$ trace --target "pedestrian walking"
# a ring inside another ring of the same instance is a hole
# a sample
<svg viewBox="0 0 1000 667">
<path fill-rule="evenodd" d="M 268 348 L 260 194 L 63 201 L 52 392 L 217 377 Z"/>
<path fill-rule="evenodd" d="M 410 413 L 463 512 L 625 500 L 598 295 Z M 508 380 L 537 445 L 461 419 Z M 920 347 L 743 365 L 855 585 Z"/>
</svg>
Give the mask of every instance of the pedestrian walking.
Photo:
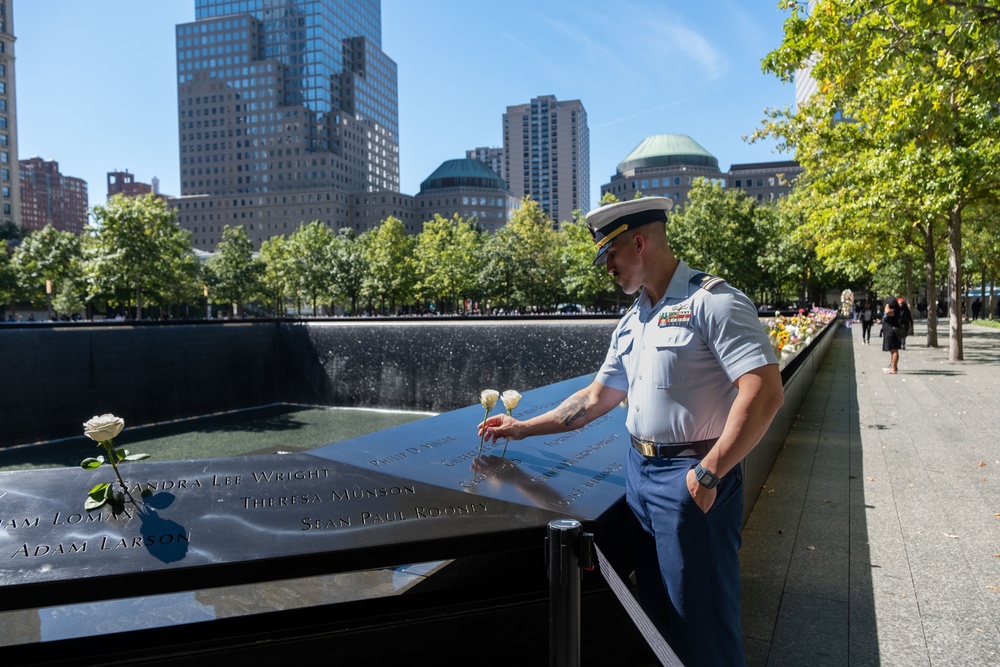
<svg viewBox="0 0 1000 667">
<path fill-rule="evenodd" d="M 872 306 L 871 302 L 866 300 L 862 306 L 860 316 L 862 327 L 862 338 L 863 344 L 867 345 L 870 344 L 870 340 L 871 330 L 875 319 L 875 315 Z"/>
<path fill-rule="evenodd" d="M 886 300 L 882 317 L 882 350 L 890 353 L 890 364 L 882 371 L 887 374 L 896 374 L 898 371 L 899 351 L 901 347 L 900 326 L 900 311 L 899 302 L 890 296 Z"/>
</svg>

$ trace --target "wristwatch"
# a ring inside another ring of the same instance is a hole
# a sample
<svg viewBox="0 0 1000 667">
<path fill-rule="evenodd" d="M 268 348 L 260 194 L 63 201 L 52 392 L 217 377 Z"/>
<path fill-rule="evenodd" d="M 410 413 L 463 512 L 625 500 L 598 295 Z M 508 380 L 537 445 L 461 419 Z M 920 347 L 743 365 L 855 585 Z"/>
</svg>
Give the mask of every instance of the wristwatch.
<svg viewBox="0 0 1000 667">
<path fill-rule="evenodd" d="M 705 468 L 699 463 L 694 468 L 696 480 L 703 486 L 708 489 L 716 488 L 721 479 L 711 471 Z"/>
</svg>

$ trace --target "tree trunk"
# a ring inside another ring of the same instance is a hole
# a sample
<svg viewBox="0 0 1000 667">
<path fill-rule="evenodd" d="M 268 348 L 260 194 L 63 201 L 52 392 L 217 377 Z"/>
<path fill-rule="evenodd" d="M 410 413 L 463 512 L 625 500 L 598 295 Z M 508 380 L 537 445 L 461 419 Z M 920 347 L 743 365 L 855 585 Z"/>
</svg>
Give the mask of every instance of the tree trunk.
<svg viewBox="0 0 1000 667">
<path fill-rule="evenodd" d="M 950 212 L 948 224 L 949 239 L 948 244 L 949 280 L 951 291 L 948 298 L 949 308 L 949 332 L 950 336 L 949 349 L 949 361 L 963 361 L 962 326 L 962 307 L 961 300 L 964 281 L 962 276 L 961 255 L 961 209 L 957 206 Z"/>
<path fill-rule="evenodd" d="M 984 314 L 982 308 L 989 310 L 991 303 L 986 296 L 987 274 L 987 269 L 984 263 L 981 270 L 981 279 L 980 300 L 982 304 L 982 307 L 980 311 L 980 315 Z"/>
<path fill-rule="evenodd" d="M 938 347 L 937 330 L 937 299 L 935 249 L 935 242 L 932 223 L 928 223 L 923 229 L 924 235 L 924 272 L 927 307 L 927 326 L 926 343 L 927 347 Z"/>
<path fill-rule="evenodd" d="M 992 271 L 990 274 L 990 288 L 989 311 L 989 319 L 992 320 L 996 311 L 997 304 L 995 292 L 996 277 L 996 272 Z"/>
<path fill-rule="evenodd" d="M 913 269 L 913 258 L 910 254 L 906 254 L 904 261 L 905 282 L 904 291 L 904 298 L 912 310 L 915 305 L 913 296 L 914 292 Z"/>
</svg>

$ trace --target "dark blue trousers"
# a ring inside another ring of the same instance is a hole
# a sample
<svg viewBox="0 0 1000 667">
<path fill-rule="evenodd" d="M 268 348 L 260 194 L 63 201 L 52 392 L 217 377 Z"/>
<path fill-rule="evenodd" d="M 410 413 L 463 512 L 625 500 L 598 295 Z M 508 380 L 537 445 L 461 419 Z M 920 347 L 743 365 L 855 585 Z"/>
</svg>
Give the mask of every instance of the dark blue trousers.
<svg viewBox="0 0 1000 667">
<path fill-rule="evenodd" d="M 703 512 L 692 499 L 686 485 L 687 472 L 698 462 L 693 458 L 648 458 L 631 448 L 628 454 L 626 492 L 627 503 L 638 521 L 630 532 L 630 545 L 641 605 L 686 667 L 731 667 L 745 665 L 741 626 L 739 558 L 743 499 L 743 470 L 738 466 L 725 476 L 717 487 L 717 500 L 708 513 Z"/>
</svg>

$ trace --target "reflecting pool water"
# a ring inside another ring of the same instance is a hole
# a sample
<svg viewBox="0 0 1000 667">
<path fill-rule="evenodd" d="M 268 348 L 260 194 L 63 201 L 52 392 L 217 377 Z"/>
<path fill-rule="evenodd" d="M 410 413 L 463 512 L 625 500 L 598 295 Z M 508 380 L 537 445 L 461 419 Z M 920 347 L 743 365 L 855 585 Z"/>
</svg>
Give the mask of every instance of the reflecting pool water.
<svg viewBox="0 0 1000 667">
<path fill-rule="evenodd" d="M 126 427 L 115 439 L 115 446 L 137 452 L 150 454 L 150 461 L 186 460 L 284 452 L 306 451 L 427 417 L 432 413 L 349 408 L 340 408 L 279 404 L 140 427 L 130 425 L 128 415 L 117 415 L 125 419 Z M 81 436 L 56 441 L 21 445 L 0 450 L 0 470 L 10 470 L 78 466 L 81 460 L 99 453 L 96 443 L 82 435 L 82 423 L 90 416 L 81 416 Z"/>
</svg>

